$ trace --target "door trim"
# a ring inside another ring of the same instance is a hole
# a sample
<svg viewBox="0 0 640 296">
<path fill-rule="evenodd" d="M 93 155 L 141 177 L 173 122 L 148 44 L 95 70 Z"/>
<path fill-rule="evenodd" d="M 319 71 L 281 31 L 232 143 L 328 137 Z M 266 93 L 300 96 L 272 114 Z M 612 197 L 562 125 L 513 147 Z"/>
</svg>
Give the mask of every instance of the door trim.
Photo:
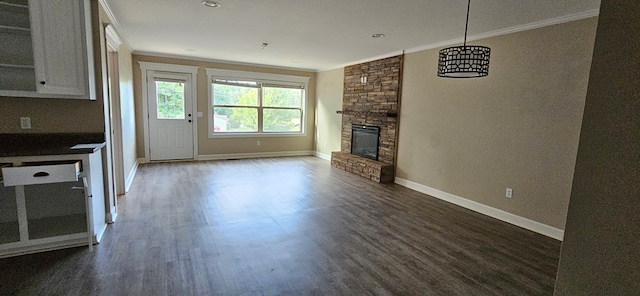
<svg viewBox="0 0 640 296">
<path fill-rule="evenodd" d="M 150 162 L 150 155 L 149 150 L 150 146 L 149 129 L 148 91 L 148 82 L 151 77 L 151 72 L 155 71 L 170 72 L 191 75 L 192 110 L 193 118 L 192 130 L 193 148 L 193 159 L 198 159 L 198 148 L 197 127 L 198 123 L 197 108 L 197 104 L 198 100 L 197 95 L 197 75 L 199 67 L 195 66 L 189 66 L 173 64 L 156 63 L 139 61 L 141 72 L 142 104 L 143 111 L 144 137 L 144 162 Z"/>
<path fill-rule="evenodd" d="M 118 217 L 117 204 L 116 173 L 117 168 L 114 155 L 114 137 L 121 136 L 121 133 L 117 135 L 113 135 L 114 127 L 114 120 L 112 116 L 112 104 L 114 100 L 112 96 L 113 89 L 112 84 L 119 84 L 119 81 L 109 81 L 113 79 L 114 70 L 113 65 L 118 63 L 110 54 L 111 49 L 117 53 L 120 38 L 110 25 L 105 23 L 103 26 L 103 31 L 101 35 L 104 41 L 104 46 L 101 50 L 103 53 L 102 59 L 103 67 L 102 71 L 104 119 L 105 127 L 105 141 L 106 145 L 103 151 L 103 167 L 105 197 L 106 217 L 107 223 L 114 223 Z"/>
<path fill-rule="evenodd" d="M 110 24 L 105 29 L 105 35 L 107 42 L 107 58 L 108 78 L 110 82 L 109 87 L 110 116 L 112 135 L 111 143 L 112 147 L 112 161 L 114 164 L 114 171 L 115 191 L 116 195 L 122 195 L 126 193 L 125 186 L 123 155 L 124 155 L 123 144 L 122 117 L 120 90 L 119 57 L 119 47 L 122 43 L 117 33 Z"/>
</svg>

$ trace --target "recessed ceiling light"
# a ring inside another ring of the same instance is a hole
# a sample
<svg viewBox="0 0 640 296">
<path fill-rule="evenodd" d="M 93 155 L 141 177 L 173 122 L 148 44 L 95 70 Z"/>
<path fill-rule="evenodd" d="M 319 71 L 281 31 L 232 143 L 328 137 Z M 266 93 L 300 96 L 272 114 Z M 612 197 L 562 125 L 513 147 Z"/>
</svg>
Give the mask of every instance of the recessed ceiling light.
<svg viewBox="0 0 640 296">
<path fill-rule="evenodd" d="M 216 8 L 221 7 L 221 4 L 218 2 L 211 0 L 204 0 L 200 2 L 205 6 L 213 8 Z"/>
<path fill-rule="evenodd" d="M 386 36 L 385 34 L 379 33 L 375 33 L 377 34 L 373 34 L 372 37 L 375 38 L 382 38 Z"/>
</svg>

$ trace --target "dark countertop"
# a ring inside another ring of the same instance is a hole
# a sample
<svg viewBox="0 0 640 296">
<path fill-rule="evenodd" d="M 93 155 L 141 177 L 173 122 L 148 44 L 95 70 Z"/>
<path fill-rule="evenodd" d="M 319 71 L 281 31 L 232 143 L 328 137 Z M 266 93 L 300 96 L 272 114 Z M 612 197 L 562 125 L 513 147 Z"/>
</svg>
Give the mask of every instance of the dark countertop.
<svg viewBox="0 0 640 296">
<path fill-rule="evenodd" d="M 66 133 L 42 134 L 30 133 L 28 134 L 0 134 L 0 157 L 30 156 L 43 155 L 89 154 L 97 151 L 105 146 L 104 138 L 104 134 L 100 133 L 78 133 L 74 134 Z M 80 149 L 70 149 L 77 144 L 96 144 Z"/>
</svg>

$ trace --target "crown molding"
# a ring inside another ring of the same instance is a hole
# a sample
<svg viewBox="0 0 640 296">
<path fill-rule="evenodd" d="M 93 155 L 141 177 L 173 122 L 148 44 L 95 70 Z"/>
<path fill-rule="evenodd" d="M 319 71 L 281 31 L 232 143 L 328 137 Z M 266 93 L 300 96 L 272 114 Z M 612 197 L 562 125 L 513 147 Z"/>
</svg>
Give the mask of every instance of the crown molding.
<svg viewBox="0 0 640 296">
<path fill-rule="evenodd" d="M 103 9 L 110 21 L 114 31 L 116 32 L 121 42 L 121 44 L 124 44 L 127 49 L 128 49 L 131 53 L 132 49 L 131 45 L 125 35 L 123 30 L 109 6 L 107 2 L 107 0 L 98 0 L 99 3 Z"/>
<path fill-rule="evenodd" d="M 314 73 L 318 72 L 317 70 L 301 68 L 286 67 L 261 64 L 248 63 L 231 61 L 212 59 L 193 57 L 185 56 L 170 54 L 166 54 L 150 52 L 140 51 L 133 51 L 132 54 L 140 56 L 158 57 L 161 58 L 178 59 L 192 61 L 196 61 L 213 63 L 217 63 L 231 65 L 245 66 L 262 68 L 267 69 L 274 69 L 295 71 L 304 72 L 309 72 Z"/>
<path fill-rule="evenodd" d="M 565 23 L 598 16 L 600 11 L 596 9 L 564 16 L 531 23 L 507 28 L 474 35 L 467 37 L 467 42 L 505 35 L 540 28 Z M 427 50 L 443 47 L 447 47 L 464 42 L 463 38 L 454 39 L 413 48 L 407 49 L 404 53 L 412 53 Z"/>
<path fill-rule="evenodd" d="M 510 34 L 535 29 L 560 24 L 598 16 L 600 11 L 596 9 L 587 11 L 550 19 L 507 28 L 470 36 L 467 37 L 467 41 L 473 41 Z M 403 54 L 417 52 L 455 45 L 464 42 L 463 38 L 459 38 L 411 48 L 405 50 L 397 51 L 361 60 L 359 60 L 316 71 L 319 72 L 328 71 L 353 65 L 390 57 Z"/>
<path fill-rule="evenodd" d="M 400 55 L 402 55 L 406 52 L 403 50 L 398 50 L 400 51 L 396 51 L 376 56 L 364 59 L 351 62 L 334 66 L 326 69 L 318 70 L 315 72 L 322 72 L 336 69 L 341 68 L 348 66 L 364 63 L 373 61 L 392 57 Z"/>
<path fill-rule="evenodd" d="M 123 44 L 123 42 L 119 35 L 111 23 L 105 27 L 105 35 L 109 44 L 116 48 L 120 48 L 118 47 Z"/>
</svg>

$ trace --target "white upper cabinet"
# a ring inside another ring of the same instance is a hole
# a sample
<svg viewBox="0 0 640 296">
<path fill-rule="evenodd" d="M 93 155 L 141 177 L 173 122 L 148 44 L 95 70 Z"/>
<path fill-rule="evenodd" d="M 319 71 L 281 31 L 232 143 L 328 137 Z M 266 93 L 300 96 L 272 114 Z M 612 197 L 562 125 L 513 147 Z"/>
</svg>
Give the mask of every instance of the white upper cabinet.
<svg viewBox="0 0 640 296">
<path fill-rule="evenodd" d="M 0 25 L 0 41 L 6 41 L 7 46 L 0 45 L 0 96 L 84 99 L 95 99 L 95 79 L 91 25 L 91 9 L 89 0 L 27 0 L 4 0 L 0 0 L 0 15 L 12 17 Z"/>
</svg>

